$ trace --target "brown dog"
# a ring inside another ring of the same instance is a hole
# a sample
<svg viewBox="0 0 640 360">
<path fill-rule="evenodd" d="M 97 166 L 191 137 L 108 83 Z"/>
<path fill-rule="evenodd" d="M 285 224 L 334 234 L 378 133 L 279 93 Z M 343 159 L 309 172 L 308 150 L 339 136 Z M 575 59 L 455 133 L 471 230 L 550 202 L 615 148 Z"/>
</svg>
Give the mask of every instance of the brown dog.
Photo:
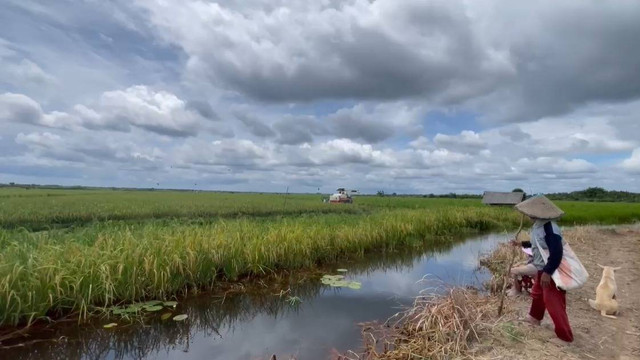
<svg viewBox="0 0 640 360">
<path fill-rule="evenodd" d="M 617 286 L 614 275 L 614 271 L 620 269 L 620 267 L 603 266 L 599 264 L 597 265 L 603 268 L 602 278 L 596 289 L 596 300 L 588 299 L 589 303 L 592 308 L 599 310 L 602 316 L 613 318 L 617 318 L 615 316 L 618 312 L 618 303 L 616 299 Z"/>
</svg>

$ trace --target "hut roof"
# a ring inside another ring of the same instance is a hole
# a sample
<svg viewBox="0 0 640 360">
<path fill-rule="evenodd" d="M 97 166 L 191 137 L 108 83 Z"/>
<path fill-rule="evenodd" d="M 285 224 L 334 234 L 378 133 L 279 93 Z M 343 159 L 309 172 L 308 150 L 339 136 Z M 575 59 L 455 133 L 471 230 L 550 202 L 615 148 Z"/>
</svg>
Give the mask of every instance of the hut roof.
<svg viewBox="0 0 640 360">
<path fill-rule="evenodd" d="M 484 192 L 482 203 L 490 205 L 515 205 L 519 203 L 523 200 L 524 193 L 520 192 Z"/>
</svg>

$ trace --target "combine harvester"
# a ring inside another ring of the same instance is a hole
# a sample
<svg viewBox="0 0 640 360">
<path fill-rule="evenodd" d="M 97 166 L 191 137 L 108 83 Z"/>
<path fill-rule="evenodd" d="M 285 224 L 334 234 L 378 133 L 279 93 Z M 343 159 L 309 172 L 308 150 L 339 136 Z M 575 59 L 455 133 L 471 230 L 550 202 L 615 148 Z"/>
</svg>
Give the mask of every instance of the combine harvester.
<svg viewBox="0 0 640 360">
<path fill-rule="evenodd" d="M 347 192 L 344 188 L 338 188 L 335 194 L 331 195 L 329 198 L 329 203 L 353 203 L 353 198 Z M 352 189 L 352 193 L 357 193 L 357 191 L 353 190 Z"/>
</svg>

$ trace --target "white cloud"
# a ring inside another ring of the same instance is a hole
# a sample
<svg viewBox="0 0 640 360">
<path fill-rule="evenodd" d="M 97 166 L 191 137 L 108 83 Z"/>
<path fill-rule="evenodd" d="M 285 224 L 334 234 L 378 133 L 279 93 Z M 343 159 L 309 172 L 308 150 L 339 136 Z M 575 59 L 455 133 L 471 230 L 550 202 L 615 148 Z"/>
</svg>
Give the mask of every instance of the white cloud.
<svg viewBox="0 0 640 360">
<path fill-rule="evenodd" d="M 630 157 L 631 158 L 625 159 L 622 163 L 622 167 L 627 171 L 631 173 L 640 173 L 640 148 L 636 148 L 632 153 Z"/>
<path fill-rule="evenodd" d="M 144 86 L 137 85 L 123 90 L 109 91 L 102 94 L 98 104 L 100 116 L 96 123 L 86 123 L 90 126 L 95 125 L 112 129 L 118 129 L 122 126 L 130 125 L 161 134 L 173 136 L 184 136 L 195 135 L 199 128 L 201 117 L 194 111 L 186 110 L 186 103 L 175 95 L 165 91 L 154 91 Z"/>
<path fill-rule="evenodd" d="M 372 145 L 366 144 L 360 144 L 347 139 L 336 139 L 320 144 L 310 150 L 310 157 L 313 162 L 317 164 L 328 165 L 339 165 L 345 163 L 357 163 L 368 164 L 374 166 L 392 166 L 394 162 L 393 156 L 387 151 L 375 150 Z"/>
<path fill-rule="evenodd" d="M 138 85 L 122 90 L 104 92 L 93 106 L 78 104 L 73 107 L 70 112 L 54 111 L 45 113 L 37 102 L 25 95 L 8 93 L 0 95 L 0 121 L 25 123 L 47 127 L 74 130 L 82 128 L 100 130 L 122 131 L 127 132 L 134 127 L 162 135 L 179 137 L 194 136 L 200 131 L 226 135 L 230 135 L 230 130 L 223 125 L 218 124 L 214 125 L 198 111 L 189 106 L 186 102 L 175 95 L 165 91 L 154 91 L 145 86 Z"/>
<path fill-rule="evenodd" d="M 4 94 L 0 94 L 0 121 L 9 122 L 21 122 L 31 124 L 39 124 L 42 120 L 42 110 L 39 104 L 31 98 L 21 94 L 6 93 Z"/>
<path fill-rule="evenodd" d="M 486 147 L 487 143 L 481 138 L 479 134 L 468 130 L 464 130 L 458 135 L 451 136 L 438 133 L 434 138 L 434 143 L 438 146 L 454 150 L 459 149 L 468 152 L 478 151 Z"/>
<path fill-rule="evenodd" d="M 529 187 L 536 191 L 572 190 L 592 185 L 640 190 L 637 178 L 640 141 L 640 54 L 635 42 L 640 34 L 640 5 L 571 1 L 558 5 L 550 2 L 377 0 L 319 1 L 256 0 L 219 2 L 200 0 L 137 0 L 133 2 L 78 3 L 72 8 L 55 3 L 10 2 L 2 6 L 0 53 L 0 181 L 56 182 L 62 177 L 76 176 L 79 183 L 96 181 L 105 185 L 157 184 L 160 177 L 176 187 L 203 186 L 233 190 L 281 190 L 287 187 L 353 186 L 365 191 L 383 189 L 400 192 L 440 192 Z"/>
<path fill-rule="evenodd" d="M 549 157 L 539 157 L 534 159 L 530 159 L 526 158 L 518 160 L 514 165 L 515 168 L 520 171 L 526 173 L 554 174 L 573 173 L 584 173 L 595 172 L 598 170 L 595 165 L 583 159 L 574 159 L 568 160 L 563 158 Z"/>
</svg>

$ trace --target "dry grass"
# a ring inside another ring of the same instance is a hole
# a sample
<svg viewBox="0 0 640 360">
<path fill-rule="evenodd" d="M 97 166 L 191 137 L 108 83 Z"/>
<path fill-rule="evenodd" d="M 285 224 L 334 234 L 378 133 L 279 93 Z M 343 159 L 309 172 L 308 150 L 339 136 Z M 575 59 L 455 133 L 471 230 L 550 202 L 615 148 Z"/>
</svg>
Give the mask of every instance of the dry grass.
<svg viewBox="0 0 640 360">
<path fill-rule="evenodd" d="M 496 322 L 497 297 L 483 295 L 474 290 L 456 288 L 448 289 L 445 295 L 436 295 L 418 298 L 410 309 L 403 313 L 399 314 L 399 319 L 392 328 L 391 335 L 388 330 L 384 336 L 379 336 L 384 331 L 368 329 L 364 332 L 366 349 L 358 355 L 352 352 L 350 356 L 343 356 L 343 359 L 390 360 L 429 359 L 449 359 L 467 356 L 474 343 L 479 341 L 484 335 L 491 332 Z"/>
<path fill-rule="evenodd" d="M 516 258 L 514 264 L 518 264 L 520 262 L 526 262 L 527 258 L 524 252 L 520 251 L 509 244 L 502 243 L 494 251 L 486 255 L 480 259 L 480 265 L 488 269 L 492 274 L 492 279 L 484 286 L 493 294 L 499 294 L 502 290 L 504 285 L 506 270 L 510 263 L 511 257 L 515 254 Z"/>
</svg>

